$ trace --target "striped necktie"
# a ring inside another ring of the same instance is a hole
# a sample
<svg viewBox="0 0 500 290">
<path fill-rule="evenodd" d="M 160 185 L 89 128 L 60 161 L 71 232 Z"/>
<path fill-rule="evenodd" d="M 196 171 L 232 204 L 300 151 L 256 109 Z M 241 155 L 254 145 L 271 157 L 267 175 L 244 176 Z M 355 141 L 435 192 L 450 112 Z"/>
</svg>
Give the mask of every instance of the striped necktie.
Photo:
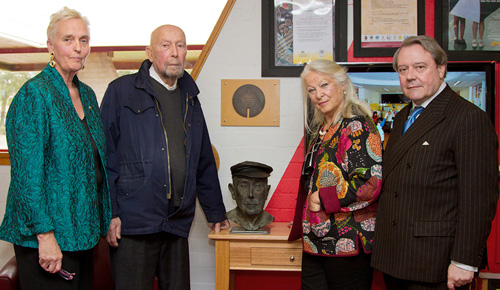
<svg viewBox="0 0 500 290">
<path fill-rule="evenodd" d="M 403 131 L 403 135 L 407 130 L 417 118 L 423 110 L 425 108 L 421 106 L 418 106 L 414 108 L 409 119 L 405 122 L 404 130 Z"/>
</svg>

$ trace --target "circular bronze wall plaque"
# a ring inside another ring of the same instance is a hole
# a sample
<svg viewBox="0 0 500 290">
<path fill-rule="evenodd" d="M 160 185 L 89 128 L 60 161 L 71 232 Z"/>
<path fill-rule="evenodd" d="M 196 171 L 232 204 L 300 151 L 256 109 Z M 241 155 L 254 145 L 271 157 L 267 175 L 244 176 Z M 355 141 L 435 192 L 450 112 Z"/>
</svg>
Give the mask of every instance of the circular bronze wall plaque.
<svg viewBox="0 0 500 290">
<path fill-rule="evenodd" d="M 265 98 L 264 94 L 260 88 L 254 85 L 250 84 L 246 84 L 241 86 L 234 92 L 232 100 L 233 107 L 236 112 L 243 117 L 254 117 L 261 113 L 264 108 L 265 104 Z"/>
</svg>

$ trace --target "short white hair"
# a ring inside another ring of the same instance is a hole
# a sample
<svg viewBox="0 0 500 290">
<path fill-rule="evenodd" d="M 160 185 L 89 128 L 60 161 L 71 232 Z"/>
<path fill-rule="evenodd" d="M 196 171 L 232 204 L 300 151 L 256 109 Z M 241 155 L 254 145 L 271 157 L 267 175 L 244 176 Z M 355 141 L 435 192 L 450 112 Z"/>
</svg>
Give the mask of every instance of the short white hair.
<svg viewBox="0 0 500 290">
<path fill-rule="evenodd" d="M 83 16 L 77 11 L 73 9 L 71 9 L 65 6 L 62 9 L 55 13 L 50 16 L 50 21 L 47 30 L 47 38 L 52 41 L 57 31 L 59 21 L 64 20 L 76 18 L 74 19 L 81 19 L 85 24 L 87 28 L 87 31 L 89 31 L 89 22 L 87 18 Z"/>
</svg>

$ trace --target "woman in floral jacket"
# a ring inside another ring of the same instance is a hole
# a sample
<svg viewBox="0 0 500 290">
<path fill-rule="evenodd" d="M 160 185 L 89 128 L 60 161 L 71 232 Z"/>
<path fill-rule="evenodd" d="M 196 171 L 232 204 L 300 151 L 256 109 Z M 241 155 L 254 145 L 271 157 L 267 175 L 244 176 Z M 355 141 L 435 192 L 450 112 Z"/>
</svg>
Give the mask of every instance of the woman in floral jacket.
<svg viewBox="0 0 500 290">
<path fill-rule="evenodd" d="M 378 196 L 380 192 L 382 176 L 382 145 L 378 131 L 372 119 L 369 105 L 355 98 L 354 88 L 344 69 L 335 63 L 327 60 L 317 60 L 307 64 L 301 75 L 306 105 L 310 105 L 310 114 L 306 114 L 306 125 L 311 136 L 303 168 L 294 222 L 289 239 L 303 238 L 302 279 L 302 289 L 371 289 L 371 284 L 373 271 L 370 265 L 370 255 L 372 248 Z"/>
</svg>

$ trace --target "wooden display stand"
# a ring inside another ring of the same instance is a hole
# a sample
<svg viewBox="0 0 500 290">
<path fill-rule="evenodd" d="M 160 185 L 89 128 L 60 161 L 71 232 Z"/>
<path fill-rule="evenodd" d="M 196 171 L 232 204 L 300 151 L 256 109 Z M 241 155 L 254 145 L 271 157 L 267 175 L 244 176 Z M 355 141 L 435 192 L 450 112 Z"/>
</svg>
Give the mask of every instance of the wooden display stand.
<svg viewBox="0 0 500 290">
<path fill-rule="evenodd" d="M 290 230 L 287 223 L 274 222 L 268 225 L 270 229 L 270 234 L 231 234 L 229 230 L 223 230 L 218 233 L 211 231 L 208 237 L 215 241 L 215 261 L 216 265 L 215 290 L 224 290 L 233 289 L 234 277 L 232 270 L 296 271 L 301 271 L 302 249 L 302 243 L 300 239 L 292 242 L 287 241 Z"/>
</svg>

